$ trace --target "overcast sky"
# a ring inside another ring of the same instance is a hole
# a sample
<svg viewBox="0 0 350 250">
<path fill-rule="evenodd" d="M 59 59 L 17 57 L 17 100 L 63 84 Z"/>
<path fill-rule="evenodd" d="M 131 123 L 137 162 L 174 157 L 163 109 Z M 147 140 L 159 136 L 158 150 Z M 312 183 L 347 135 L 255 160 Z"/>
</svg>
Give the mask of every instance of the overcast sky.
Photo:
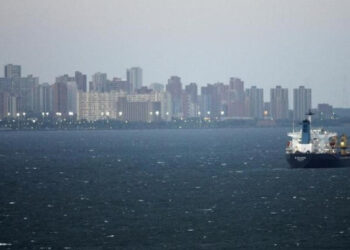
<svg viewBox="0 0 350 250">
<path fill-rule="evenodd" d="M 350 0 L 267 0 L 263 1 L 235 0 L 137 0 L 61 0 L 57 1 L 41 0 L 0 0 L 0 64 L 4 65 L 8 63 L 21 64 L 23 73 L 39 76 L 41 82 L 53 83 L 55 76 L 79 70 L 89 75 L 99 71 L 107 73 L 109 78 L 116 76 L 125 78 L 126 67 L 139 66 L 144 69 L 144 84 L 155 82 L 165 83 L 171 74 L 181 76 L 184 84 L 195 82 L 202 86 L 208 83 L 222 82 L 227 83 L 230 76 L 238 77 L 244 80 L 247 87 L 254 85 L 265 88 L 265 94 L 271 86 L 280 85 L 290 88 L 302 85 L 313 88 L 313 106 L 320 102 L 328 102 L 336 106 L 350 106 Z"/>
</svg>

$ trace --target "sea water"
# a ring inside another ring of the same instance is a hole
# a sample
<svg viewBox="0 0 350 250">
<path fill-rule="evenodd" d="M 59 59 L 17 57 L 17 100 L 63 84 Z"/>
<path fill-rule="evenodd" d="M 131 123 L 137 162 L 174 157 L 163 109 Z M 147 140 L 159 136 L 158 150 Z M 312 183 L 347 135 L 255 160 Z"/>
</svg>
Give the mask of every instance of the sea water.
<svg viewBox="0 0 350 250">
<path fill-rule="evenodd" d="M 232 129 L 168 130 L 71 131 L 44 131 L 0 132 L 0 249 L 111 249 L 120 248 L 133 249 L 331 249 L 350 249 L 350 168 L 328 169 L 290 169 L 284 157 L 288 128 L 236 128 Z M 344 128 L 335 128 L 341 132 Z"/>
</svg>

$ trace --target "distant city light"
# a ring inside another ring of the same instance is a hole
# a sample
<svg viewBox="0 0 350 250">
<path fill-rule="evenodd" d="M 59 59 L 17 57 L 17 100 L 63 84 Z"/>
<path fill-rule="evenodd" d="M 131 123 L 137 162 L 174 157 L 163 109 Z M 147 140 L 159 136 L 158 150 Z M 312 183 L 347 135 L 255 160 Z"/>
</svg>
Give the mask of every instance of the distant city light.
<svg viewBox="0 0 350 250">
<path fill-rule="evenodd" d="M 304 117 L 305 113 L 311 109 L 312 89 L 304 86 L 300 86 L 293 89 L 293 109 L 289 108 L 290 101 L 288 97 L 290 93 L 290 89 L 279 86 L 270 89 L 269 101 L 264 99 L 264 89 L 254 86 L 247 88 L 243 80 L 236 78 L 231 78 L 229 84 L 210 84 L 201 87 L 202 93 L 198 93 L 198 85 L 192 83 L 183 87 L 179 76 L 171 76 L 166 87 L 158 83 L 159 90 L 153 91 L 142 83 L 142 69 L 134 66 L 127 71 L 132 80 L 132 84 L 120 78 L 108 79 L 106 73 L 97 73 L 93 76 L 100 78 L 101 82 L 94 79 L 91 85 L 86 79 L 87 75 L 80 73 L 81 82 L 73 81 L 74 77 L 67 74 L 57 77 L 61 80 L 51 86 L 47 84 L 39 84 L 39 78 L 31 76 L 21 78 L 19 86 L 8 92 L 6 109 L 0 110 L 0 118 L 13 116 L 18 121 L 36 118 L 50 122 L 47 118 L 50 113 L 42 110 L 51 110 L 51 116 L 76 117 L 82 120 L 94 121 L 103 118 L 124 120 L 129 117 L 129 122 L 138 121 L 147 122 L 153 118 L 177 121 L 181 119 L 191 122 L 192 118 L 213 120 L 225 120 L 230 118 L 260 120 L 282 121 L 292 119 L 301 121 Z M 331 104 L 321 103 L 314 111 L 319 116 L 315 119 L 333 120 L 338 118 Z M 27 96 L 21 89 L 32 84 L 33 80 L 40 91 L 42 95 Z M 21 65 L 11 65 L 17 70 L 18 74 L 21 70 Z M 233 98 L 228 90 L 233 91 L 238 98 Z M 128 112 L 118 111 L 122 109 Z M 55 112 L 59 109 L 63 112 Z M 158 85 L 154 84 L 154 88 Z"/>
</svg>

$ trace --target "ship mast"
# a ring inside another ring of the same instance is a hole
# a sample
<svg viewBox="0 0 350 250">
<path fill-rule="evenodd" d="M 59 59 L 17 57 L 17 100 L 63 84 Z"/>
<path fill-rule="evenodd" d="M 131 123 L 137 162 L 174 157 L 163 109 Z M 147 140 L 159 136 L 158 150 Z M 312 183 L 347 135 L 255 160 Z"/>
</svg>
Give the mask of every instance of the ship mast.
<svg viewBox="0 0 350 250">
<path fill-rule="evenodd" d="M 311 112 L 313 111 L 309 110 L 309 112 L 305 114 L 307 116 L 307 120 L 310 122 L 310 126 L 312 121 L 312 116 L 315 114 Z"/>
</svg>

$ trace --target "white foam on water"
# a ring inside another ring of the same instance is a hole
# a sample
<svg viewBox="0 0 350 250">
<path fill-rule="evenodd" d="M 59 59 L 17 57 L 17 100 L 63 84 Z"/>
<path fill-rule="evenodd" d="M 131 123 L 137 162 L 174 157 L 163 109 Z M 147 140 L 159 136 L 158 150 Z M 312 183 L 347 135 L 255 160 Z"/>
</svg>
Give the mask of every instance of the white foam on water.
<svg viewBox="0 0 350 250">
<path fill-rule="evenodd" d="M 12 244 L 10 243 L 1 243 L 0 241 L 0 246 L 12 246 Z"/>
<path fill-rule="evenodd" d="M 211 208 L 205 208 L 203 209 L 199 209 L 199 211 L 201 211 L 205 213 L 209 212 L 213 212 L 213 209 Z"/>
</svg>

